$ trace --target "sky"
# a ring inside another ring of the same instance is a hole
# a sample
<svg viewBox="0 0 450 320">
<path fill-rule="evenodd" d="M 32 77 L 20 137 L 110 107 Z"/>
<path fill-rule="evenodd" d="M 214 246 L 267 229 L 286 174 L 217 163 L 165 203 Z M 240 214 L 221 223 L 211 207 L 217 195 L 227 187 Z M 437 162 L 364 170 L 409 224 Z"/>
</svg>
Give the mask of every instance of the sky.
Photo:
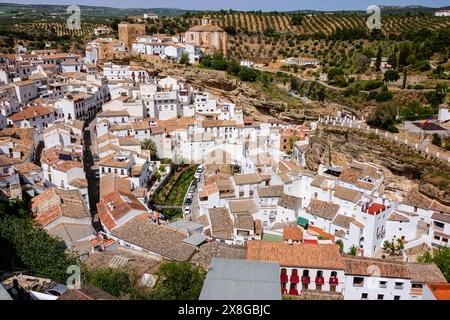
<svg viewBox="0 0 450 320">
<path fill-rule="evenodd" d="M 62 4 L 93 5 L 123 8 L 130 8 L 134 7 L 147 8 L 177 8 L 191 10 L 197 9 L 202 10 L 235 9 L 233 10 L 258 10 L 269 11 L 274 10 L 283 11 L 309 9 L 314 10 L 365 10 L 369 6 L 374 4 L 381 5 L 419 5 L 431 7 L 441 7 L 450 5 L 449 0 L 0 0 L 0 2 L 34 4 Z"/>
</svg>

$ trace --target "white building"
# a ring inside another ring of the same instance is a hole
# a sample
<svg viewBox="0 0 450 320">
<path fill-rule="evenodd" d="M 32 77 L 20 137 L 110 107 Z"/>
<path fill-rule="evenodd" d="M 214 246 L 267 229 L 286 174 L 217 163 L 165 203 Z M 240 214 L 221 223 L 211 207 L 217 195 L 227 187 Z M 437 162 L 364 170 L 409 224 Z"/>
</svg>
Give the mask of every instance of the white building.
<svg viewBox="0 0 450 320">
<path fill-rule="evenodd" d="M 119 64 L 110 62 L 104 63 L 103 73 L 105 77 L 109 80 L 130 80 L 138 83 L 143 82 L 148 82 L 150 78 L 149 74 L 144 68 L 140 67 L 131 66 L 127 64 Z"/>
<path fill-rule="evenodd" d="M 435 14 L 436 17 L 450 17 L 450 10 L 438 10 L 440 11 L 436 11 Z"/>
<path fill-rule="evenodd" d="M 381 259 L 371 259 L 367 258 L 346 256 L 343 260 L 345 264 L 345 288 L 343 293 L 345 300 L 410 300 L 411 278 L 408 267 L 405 263 L 385 260 Z"/>
<path fill-rule="evenodd" d="M 40 132 L 50 124 L 59 118 L 59 114 L 54 110 L 48 107 L 40 106 L 32 106 L 28 107 L 17 113 L 13 114 L 8 117 L 8 123 L 16 126 L 22 128 L 36 128 Z"/>
</svg>

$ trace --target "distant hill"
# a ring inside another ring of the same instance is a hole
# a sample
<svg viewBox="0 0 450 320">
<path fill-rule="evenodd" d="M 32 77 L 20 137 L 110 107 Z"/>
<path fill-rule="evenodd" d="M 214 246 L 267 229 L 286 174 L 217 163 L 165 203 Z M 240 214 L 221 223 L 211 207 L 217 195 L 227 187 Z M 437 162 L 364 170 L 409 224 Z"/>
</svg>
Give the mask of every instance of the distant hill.
<svg viewBox="0 0 450 320">
<path fill-rule="evenodd" d="M 101 16 L 120 17 L 136 15 L 141 15 L 144 13 L 153 12 L 162 16 L 175 16 L 184 14 L 185 10 L 174 8 L 118 8 L 98 6 L 93 6 L 79 5 L 82 15 L 89 16 Z M 30 14 L 34 15 L 39 14 L 65 14 L 68 5 L 48 5 L 44 4 L 42 5 L 24 4 L 0 3 L 0 10 L 1 14 Z"/>
<path fill-rule="evenodd" d="M 182 15 L 187 12 L 202 12 L 199 10 L 186 10 L 178 8 L 119 8 L 99 6 L 93 6 L 79 5 L 82 10 L 82 15 L 89 16 L 101 16 L 120 17 L 138 15 L 149 12 L 153 12 L 161 16 L 177 16 Z M 4 15 L 21 13 L 22 14 L 65 14 L 68 5 L 53 5 L 41 4 L 43 5 L 29 4 L 0 3 L 0 14 Z M 407 12 L 414 14 L 424 13 L 429 14 L 441 9 L 450 9 L 450 6 L 439 8 L 434 8 L 416 5 L 408 6 L 380 6 L 384 14 L 404 14 Z M 326 12 L 317 10 L 302 10 L 286 11 L 280 10 L 281 13 L 293 13 L 316 14 Z M 345 14 L 355 14 L 353 13 L 366 14 L 364 10 L 338 10 L 330 12 Z M 203 10 L 203 12 L 215 12 L 219 11 L 207 11 Z"/>
</svg>

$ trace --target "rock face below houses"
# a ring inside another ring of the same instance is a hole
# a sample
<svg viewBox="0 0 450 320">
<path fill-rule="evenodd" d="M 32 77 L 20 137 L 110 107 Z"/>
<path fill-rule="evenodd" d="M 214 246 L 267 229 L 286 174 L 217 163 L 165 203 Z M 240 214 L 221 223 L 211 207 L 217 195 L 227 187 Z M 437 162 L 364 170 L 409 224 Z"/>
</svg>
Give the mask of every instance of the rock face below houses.
<svg viewBox="0 0 450 320">
<path fill-rule="evenodd" d="M 338 109 L 327 107 L 319 103 L 314 103 L 306 105 L 299 99 L 295 100 L 295 105 L 288 106 L 286 102 L 273 97 L 267 94 L 261 89 L 254 84 L 250 84 L 227 76 L 225 71 L 208 70 L 196 68 L 183 68 L 169 68 L 160 73 L 159 76 L 180 76 L 195 87 L 209 92 L 215 96 L 228 100 L 243 108 L 245 116 L 251 116 L 257 121 L 264 121 L 271 117 L 275 117 L 281 120 L 292 123 L 303 123 L 304 121 L 315 120 L 321 116 L 335 116 Z"/>
<path fill-rule="evenodd" d="M 319 164 L 345 165 L 353 160 L 375 163 L 383 168 L 385 172 L 385 192 L 401 200 L 412 188 L 417 188 L 420 193 L 430 199 L 437 200 L 441 205 L 450 206 L 450 184 L 447 165 L 431 159 L 427 159 L 407 147 L 356 131 L 325 128 L 320 128 L 310 140 L 310 144 L 305 156 L 308 169 L 317 171 Z"/>
</svg>

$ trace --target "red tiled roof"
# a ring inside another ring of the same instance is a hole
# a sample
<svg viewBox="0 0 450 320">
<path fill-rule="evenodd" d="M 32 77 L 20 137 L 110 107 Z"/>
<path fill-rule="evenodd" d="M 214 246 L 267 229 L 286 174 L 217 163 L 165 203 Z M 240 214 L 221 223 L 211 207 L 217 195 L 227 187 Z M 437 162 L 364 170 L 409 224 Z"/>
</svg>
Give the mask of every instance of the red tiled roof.
<svg viewBox="0 0 450 320">
<path fill-rule="evenodd" d="M 310 268 L 337 269 L 343 270 L 345 266 L 337 245 L 331 244 L 313 244 L 305 243 L 301 244 L 295 243 L 291 244 L 278 242 L 256 241 L 247 241 L 247 259 L 249 260 L 268 261 L 279 262 L 281 266 Z"/>
<path fill-rule="evenodd" d="M 366 210 L 366 214 L 367 213 L 371 215 L 376 215 L 385 210 L 387 208 L 383 205 L 378 203 L 374 203 Z"/>
<path fill-rule="evenodd" d="M 444 284 L 442 283 L 436 284 L 432 283 L 434 284 L 427 284 L 427 285 L 431 292 L 436 298 L 438 300 L 450 300 L 450 284 L 446 283 Z"/>
<path fill-rule="evenodd" d="M 105 195 L 97 205 L 99 217 L 102 223 L 110 230 L 117 226 L 117 220 L 121 218 L 131 211 L 137 211 L 140 213 L 146 212 L 147 208 L 132 194 L 121 191 L 115 191 L 111 193 L 106 195 Z M 110 209 L 107 204 L 111 204 L 112 206 Z"/>
<path fill-rule="evenodd" d="M 309 225 L 308 227 L 308 231 L 313 231 L 311 232 L 316 233 L 330 240 L 334 241 L 335 237 L 335 236 L 322 230 L 323 229 L 313 226 Z"/>
<path fill-rule="evenodd" d="M 295 226 L 291 227 L 285 227 L 283 230 L 283 237 L 285 241 L 289 240 L 296 241 L 302 241 L 303 239 L 303 235 L 302 231 L 299 227 Z"/>
<path fill-rule="evenodd" d="M 9 119 L 14 122 L 16 121 L 20 121 L 25 119 L 29 119 L 49 114 L 53 112 L 53 110 L 47 107 L 41 106 L 31 106 L 33 107 L 28 107 L 25 109 L 10 116 Z"/>
</svg>

